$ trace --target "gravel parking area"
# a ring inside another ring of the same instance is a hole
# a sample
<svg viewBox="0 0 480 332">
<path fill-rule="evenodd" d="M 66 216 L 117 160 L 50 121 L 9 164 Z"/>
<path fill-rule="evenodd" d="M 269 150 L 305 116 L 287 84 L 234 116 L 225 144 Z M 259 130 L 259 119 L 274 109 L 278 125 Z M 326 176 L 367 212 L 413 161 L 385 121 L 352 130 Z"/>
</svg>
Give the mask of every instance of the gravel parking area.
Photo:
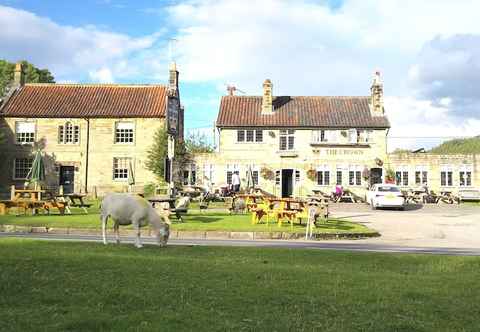
<svg viewBox="0 0 480 332">
<path fill-rule="evenodd" d="M 404 211 L 383 209 L 373 211 L 367 204 L 356 204 L 340 203 L 338 204 L 330 204 L 330 211 L 332 216 L 347 219 L 364 224 L 369 227 L 376 230 L 382 234 L 381 238 L 357 240 L 368 243 L 385 243 L 402 246 L 461 248 L 480 248 L 480 206 L 464 204 L 456 205 L 441 204 L 437 205 L 411 205 Z"/>
</svg>

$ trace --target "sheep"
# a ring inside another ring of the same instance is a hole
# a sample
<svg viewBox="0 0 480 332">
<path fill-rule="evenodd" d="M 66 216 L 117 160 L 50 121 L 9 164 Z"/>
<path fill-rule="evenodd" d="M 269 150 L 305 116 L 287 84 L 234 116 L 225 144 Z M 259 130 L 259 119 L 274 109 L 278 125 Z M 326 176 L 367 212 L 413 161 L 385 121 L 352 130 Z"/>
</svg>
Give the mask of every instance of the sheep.
<svg viewBox="0 0 480 332">
<path fill-rule="evenodd" d="M 119 231 L 119 226 L 132 224 L 136 232 L 135 246 L 139 248 L 143 247 L 140 241 L 140 228 L 149 224 L 153 227 L 158 243 L 162 247 L 166 245 L 169 237 L 169 230 L 170 222 L 166 213 L 162 213 L 158 214 L 156 210 L 150 205 L 148 201 L 138 195 L 134 195 L 122 193 L 112 193 L 106 195 L 101 204 L 101 211 L 100 215 L 102 226 L 103 243 L 107 245 L 106 234 L 106 227 L 109 216 L 114 220 L 114 229 L 116 236 L 116 242 L 120 244 Z"/>
</svg>

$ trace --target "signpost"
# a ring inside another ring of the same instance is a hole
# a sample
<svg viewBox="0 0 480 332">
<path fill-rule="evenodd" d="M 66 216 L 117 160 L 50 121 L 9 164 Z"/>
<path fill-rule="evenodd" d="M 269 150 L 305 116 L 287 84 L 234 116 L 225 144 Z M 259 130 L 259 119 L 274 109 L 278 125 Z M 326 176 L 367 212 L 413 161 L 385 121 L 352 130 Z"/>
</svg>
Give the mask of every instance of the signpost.
<svg viewBox="0 0 480 332">
<path fill-rule="evenodd" d="M 165 179 L 169 184 L 169 194 L 172 198 L 174 195 L 174 190 L 173 161 L 175 153 L 175 137 L 178 133 L 178 122 L 179 111 L 180 105 L 178 97 L 174 96 L 168 96 L 167 99 L 167 117 L 166 115 L 167 123 L 168 142 L 167 159 L 165 165 Z"/>
</svg>

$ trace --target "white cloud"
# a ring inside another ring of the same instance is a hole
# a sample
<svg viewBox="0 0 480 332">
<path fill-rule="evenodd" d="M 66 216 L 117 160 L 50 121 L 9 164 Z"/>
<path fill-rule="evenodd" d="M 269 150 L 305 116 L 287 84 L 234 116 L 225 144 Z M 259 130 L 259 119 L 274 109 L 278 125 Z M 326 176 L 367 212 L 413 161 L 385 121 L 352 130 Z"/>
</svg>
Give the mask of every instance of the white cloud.
<svg viewBox="0 0 480 332">
<path fill-rule="evenodd" d="M 0 54 L 10 60 L 15 61 L 22 59 L 26 59 L 38 66 L 49 68 L 59 80 L 70 80 L 82 75 L 109 67 L 111 71 L 115 71 L 116 66 L 132 54 L 152 47 L 160 35 L 156 34 L 139 38 L 133 38 L 127 35 L 101 30 L 94 26 L 76 27 L 59 25 L 47 18 L 41 17 L 26 11 L 0 6 Z M 117 74 L 122 75 L 121 70 Z"/>
<path fill-rule="evenodd" d="M 105 67 L 95 71 L 90 71 L 89 74 L 90 77 L 93 81 L 101 83 L 113 83 L 114 81 L 113 75 L 110 69 Z"/>
</svg>

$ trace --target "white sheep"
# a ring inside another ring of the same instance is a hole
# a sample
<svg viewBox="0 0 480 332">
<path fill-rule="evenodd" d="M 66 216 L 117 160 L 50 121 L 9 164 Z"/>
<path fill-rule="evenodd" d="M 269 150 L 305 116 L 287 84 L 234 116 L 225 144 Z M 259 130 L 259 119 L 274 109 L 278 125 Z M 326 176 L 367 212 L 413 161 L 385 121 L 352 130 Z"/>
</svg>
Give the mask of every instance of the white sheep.
<svg viewBox="0 0 480 332">
<path fill-rule="evenodd" d="M 104 198 L 101 204 L 101 212 L 100 214 L 102 225 L 103 244 L 107 244 L 106 235 L 106 226 L 109 217 L 113 218 L 117 244 L 120 242 L 119 231 L 119 226 L 132 224 L 136 233 L 135 245 L 138 249 L 142 247 L 140 240 L 140 228 L 149 224 L 153 227 L 159 246 L 165 246 L 169 237 L 169 228 L 170 222 L 167 214 L 160 211 L 160 215 L 149 203 L 149 202 L 140 196 L 122 193 L 111 193 Z"/>
</svg>

